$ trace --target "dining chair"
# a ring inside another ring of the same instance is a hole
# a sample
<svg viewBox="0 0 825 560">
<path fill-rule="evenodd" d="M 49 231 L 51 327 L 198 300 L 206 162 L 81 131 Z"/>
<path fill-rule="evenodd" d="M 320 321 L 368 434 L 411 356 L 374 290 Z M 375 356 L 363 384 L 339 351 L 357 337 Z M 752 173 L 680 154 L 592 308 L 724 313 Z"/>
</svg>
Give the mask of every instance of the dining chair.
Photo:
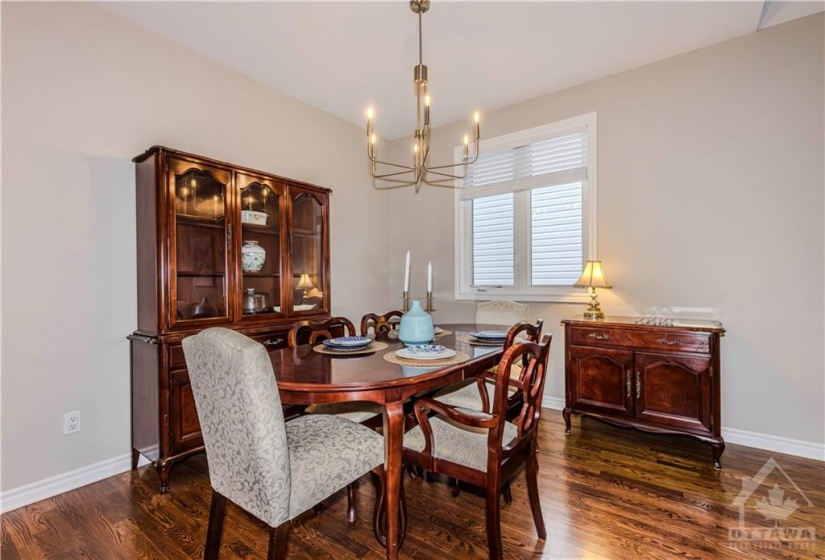
<svg viewBox="0 0 825 560">
<path fill-rule="evenodd" d="M 493 375 L 483 375 L 454 384 L 437 392 L 433 398 L 437 401 L 452 406 L 489 412 L 495 388 Z M 503 347 L 505 351 L 515 343 L 524 340 L 534 342 L 540 341 L 543 324 L 543 319 L 538 319 L 535 324 L 524 322 L 518 323 L 509 329 Z M 511 420 L 517 412 L 523 401 L 521 392 L 515 383 L 508 387 L 508 397 L 507 416 Z M 523 364 L 514 363 L 511 368 L 510 379 L 518 382 L 524 371 Z M 497 367 L 491 370 L 496 371 Z"/>
<path fill-rule="evenodd" d="M 512 345 L 505 353 L 497 369 L 492 409 L 490 413 L 449 406 L 427 397 L 419 399 L 413 405 L 418 425 L 405 434 L 403 456 L 406 464 L 416 466 L 428 472 L 439 473 L 486 489 L 486 519 L 489 553 L 491 559 L 499 560 L 503 558 L 500 522 L 500 492 L 522 465 L 527 465 L 525 470 L 529 500 L 536 530 L 540 539 L 546 539 L 546 531 L 542 514 L 537 479 L 538 464 L 537 453 L 537 436 L 551 340 L 549 336 L 545 336 L 541 343 L 525 342 Z M 513 423 L 506 420 L 508 394 L 507 387 L 515 382 L 510 379 L 510 366 L 524 359 L 526 363 L 521 379 L 517 383 L 524 396 L 524 403 Z"/>
<path fill-rule="evenodd" d="M 289 521 L 370 471 L 381 477 L 376 505 L 383 499 L 384 440 L 380 435 L 366 427 L 335 416 L 307 415 L 285 422 L 272 364 L 264 346 L 238 332 L 223 328 L 211 328 L 182 340 L 183 348 L 205 446 L 212 494 L 204 557 L 208 560 L 217 559 L 219 552 L 226 504 L 229 500 L 270 527 L 268 559 L 285 558 Z"/>
<path fill-rule="evenodd" d="M 303 344 L 312 344 L 340 336 L 355 336 L 357 333 L 353 324 L 350 320 L 344 317 L 332 317 L 325 321 L 318 321 L 304 320 L 296 322 L 290 330 L 288 334 L 288 344 L 290 349 Z"/>
<path fill-rule="evenodd" d="M 404 315 L 402 311 L 393 310 L 381 315 L 370 313 L 364 315 L 361 320 L 360 327 L 361 336 L 368 336 L 371 328 L 376 337 L 381 333 L 393 331 L 393 325 L 389 322 L 393 318 L 400 318 Z"/>
<path fill-rule="evenodd" d="M 293 348 L 302 344 L 314 344 L 340 336 L 353 336 L 357 334 L 353 323 L 345 317 L 333 317 L 325 321 L 313 321 L 305 320 L 295 323 L 288 334 L 288 347 Z M 357 423 L 364 423 L 371 428 L 377 428 L 383 424 L 382 408 L 379 404 L 365 401 L 352 401 L 354 402 L 338 403 L 312 404 L 305 408 L 305 412 L 311 414 L 332 414 Z"/>
<path fill-rule="evenodd" d="M 481 302 L 477 303 L 476 308 L 475 320 L 476 324 L 485 324 L 500 325 L 509 327 L 517 323 L 527 321 L 529 312 L 529 305 L 523 304 L 508 300 L 492 300 L 494 301 Z"/>
</svg>

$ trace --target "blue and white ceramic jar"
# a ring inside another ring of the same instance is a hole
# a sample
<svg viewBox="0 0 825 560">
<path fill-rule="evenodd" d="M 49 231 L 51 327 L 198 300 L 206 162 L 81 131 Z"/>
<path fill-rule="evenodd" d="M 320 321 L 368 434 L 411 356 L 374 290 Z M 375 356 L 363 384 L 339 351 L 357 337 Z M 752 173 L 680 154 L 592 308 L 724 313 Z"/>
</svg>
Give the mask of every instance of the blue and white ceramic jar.
<svg viewBox="0 0 825 560">
<path fill-rule="evenodd" d="M 420 300 L 413 300 L 410 310 L 405 313 L 401 318 L 398 334 L 398 338 L 406 345 L 426 344 L 430 342 L 434 339 L 434 329 L 432 317 L 423 310 Z"/>
<path fill-rule="evenodd" d="M 266 252 L 264 248 L 260 246 L 258 241 L 250 240 L 245 240 L 242 249 L 242 268 L 244 272 L 249 272 L 256 273 L 261 271 L 264 265 L 266 258 Z"/>
</svg>

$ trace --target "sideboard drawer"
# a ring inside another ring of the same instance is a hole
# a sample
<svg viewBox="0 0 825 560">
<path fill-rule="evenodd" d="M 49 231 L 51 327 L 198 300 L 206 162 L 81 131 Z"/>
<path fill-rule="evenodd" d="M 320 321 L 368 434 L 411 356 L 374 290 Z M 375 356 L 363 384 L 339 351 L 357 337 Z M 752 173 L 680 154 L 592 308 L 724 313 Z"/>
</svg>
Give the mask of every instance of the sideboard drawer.
<svg viewBox="0 0 825 560">
<path fill-rule="evenodd" d="M 593 327 L 570 327 L 570 344 L 583 345 L 616 346 L 629 347 L 641 347 L 649 349 L 699 353 L 710 353 L 710 335 L 703 333 L 687 333 L 683 332 L 673 333 L 662 332 L 668 329 L 662 329 L 657 332 L 634 331 L 630 330 Z"/>
</svg>

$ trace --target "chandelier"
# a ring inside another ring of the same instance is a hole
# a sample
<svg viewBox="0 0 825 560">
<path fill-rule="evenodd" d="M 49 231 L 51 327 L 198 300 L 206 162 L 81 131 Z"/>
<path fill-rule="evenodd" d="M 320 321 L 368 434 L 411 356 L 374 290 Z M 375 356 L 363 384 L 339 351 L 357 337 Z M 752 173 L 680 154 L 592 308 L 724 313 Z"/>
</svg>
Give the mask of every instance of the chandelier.
<svg viewBox="0 0 825 560">
<path fill-rule="evenodd" d="M 469 165 L 475 162 L 478 157 L 480 132 L 479 113 L 474 112 L 472 160 L 470 156 L 470 136 L 465 134 L 463 141 L 463 155 L 461 163 L 433 166 L 428 164 L 430 141 L 430 109 L 431 99 L 428 88 L 428 68 L 423 63 L 422 28 L 422 14 L 428 11 L 431 0 L 410 0 L 410 8 L 418 17 L 419 63 L 414 68 L 414 89 L 416 100 L 416 126 L 414 134 L 412 165 L 406 165 L 382 161 L 377 158 L 376 134 L 373 129 L 373 108 L 367 110 L 367 150 L 371 165 L 371 173 L 374 178 L 384 180 L 392 184 L 377 188 L 391 188 L 415 185 L 417 191 L 422 183 L 438 186 L 452 186 L 452 181 L 465 178 Z M 379 166 L 384 166 L 384 172 L 379 172 Z"/>
</svg>

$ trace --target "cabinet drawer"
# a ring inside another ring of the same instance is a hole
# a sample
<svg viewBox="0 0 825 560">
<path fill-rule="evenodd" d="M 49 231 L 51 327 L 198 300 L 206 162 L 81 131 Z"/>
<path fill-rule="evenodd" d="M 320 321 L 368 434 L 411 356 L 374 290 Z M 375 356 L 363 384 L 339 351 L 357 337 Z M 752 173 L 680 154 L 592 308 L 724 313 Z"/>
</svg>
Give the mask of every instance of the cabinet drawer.
<svg viewBox="0 0 825 560">
<path fill-rule="evenodd" d="M 251 336 L 250 338 L 264 345 L 268 352 L 287 347 L 287 332 L 276 332 L 267 334 Z M 176 344 L 170 347 L 170 370 L 181 370 L 186 368 L 185 358 L 181 344 Z"/>
<path fill-rule="evenodd" d="M 252 339 L 264 345 L 268 352 L 287 347 L 287 342 L 288 336 L 286 332 L 276 332 L 267 334 L 251 336 Z"/>
<path fill-rule="evenodd" d="M 669 350 L 683 352 L 710 353 L 710 348 L 709 340 L 711 335 L 704 333 L 668 332 L 664 329 L 660 328 L 652 332 L 592 327 L 571 327 L 570 332 L 570 344 L 586 345 L 634 347 L 659 350 Z"/>
</svg>

